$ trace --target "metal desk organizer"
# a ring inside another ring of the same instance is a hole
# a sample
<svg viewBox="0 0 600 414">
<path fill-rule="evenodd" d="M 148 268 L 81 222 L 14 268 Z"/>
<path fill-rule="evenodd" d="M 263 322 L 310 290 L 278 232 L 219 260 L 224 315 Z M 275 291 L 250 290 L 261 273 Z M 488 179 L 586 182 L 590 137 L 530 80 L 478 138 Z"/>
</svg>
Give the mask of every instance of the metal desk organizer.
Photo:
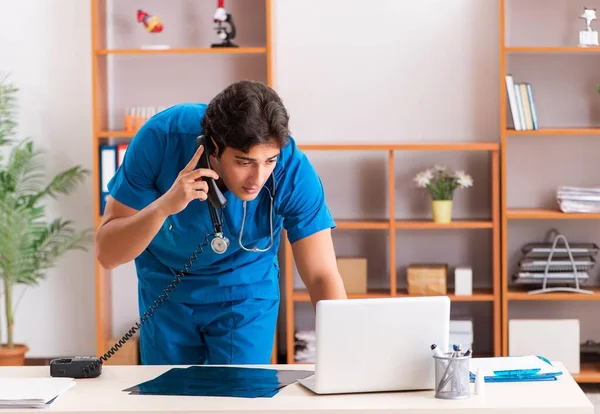
<svg viewBox="0 0 600 414">
<path fill-rule="evenodd" d="M 464 354 L 452 352 L 448 352 L 441 356 L 433 355 L 435 366 L 435 398 L 446 399 L 463 399 L 470 397 L 470 361 L 471 357 L 470 353 Z"/>
<path fill-rule="evenodd" d="M 587 294 L 594 294 L 591 290 L 582 289 L 580 285 L 589 279 L 588 272 L 596 263 L 593 257 L 598 251 L 598 246 L 592 243 L 576 244 L 570 245 L 566 237 L 553 229 L 549 234 L 556 233 L 552 243 L 530 243 L 523 247 L 524 258 L 519 262 L 520 270 L 515 276 L 517 283 L 526 284 L 539 283 L 541 278 L 542 285 L 540 289 L 529 290 L 529 294 L 535 294 L 555 292 L 569 292 Z M 553 284 L 563 283 L 563 286 L 548 286 L 549 282 Z M 563 245 L 558 247 L 558 241 L 562 241 Z M 566 284 L 575 284 L 570 287 Z"/>
</svg>

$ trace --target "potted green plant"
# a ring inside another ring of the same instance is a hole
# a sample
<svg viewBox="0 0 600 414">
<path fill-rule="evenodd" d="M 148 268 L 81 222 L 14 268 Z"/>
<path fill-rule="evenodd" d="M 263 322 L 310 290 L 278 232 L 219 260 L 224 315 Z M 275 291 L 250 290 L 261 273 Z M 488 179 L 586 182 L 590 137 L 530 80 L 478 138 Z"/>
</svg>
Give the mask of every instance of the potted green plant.
<svg viewBox="0 0 600 414">
<path fill-rule="evenodd" d="M 16 304 L 14 299 L 15 287 L 22 284 L 24 288 L 37 285 L 45 276 L 45 270 L 54 266 L 59 258 L 69 250 L 79 249 L 86 250 L 86 246 L 91 240 L 91 228 L 77 231 L 70 220 L 59 218 L 47 220 L 45 211 L 44 198 L 55 197 L 60 194 L 66 195 L 90 173 L 80 166 L 72 167 L 61 172 L 49 180 L 44 180 L 44 165 L 40 158 L 41 152 L 34 149 L 33 143 L 29 139 L 15 140 L 17 122 L 15 114 L 17 88 L 10 83 L 6 74 L 0 74 L 0 284 L 0 296 L 4 301 L 4 316 L 6 324 L 0 331 L 0 365 L 23 365 L 28 348 L 26 344 L 15 344 L 13 336 L 15 319 Z M 2 332 L 6 332 L 6 338 L 2 338 Z"/>
<path fill-rule="evenodd" d="M 450 223 L 452 218 L 453 200 L 456 189 L 471 187 L 473 184 L 473 179 L 468 175 L 462 171 L 452 171 L 444 166 L 434 166 L 433 168 L 429 168 L 417 174 L 414 179 L 418 187 L 426 188 L 431 198 L 434 223 Z"/>
</svg>

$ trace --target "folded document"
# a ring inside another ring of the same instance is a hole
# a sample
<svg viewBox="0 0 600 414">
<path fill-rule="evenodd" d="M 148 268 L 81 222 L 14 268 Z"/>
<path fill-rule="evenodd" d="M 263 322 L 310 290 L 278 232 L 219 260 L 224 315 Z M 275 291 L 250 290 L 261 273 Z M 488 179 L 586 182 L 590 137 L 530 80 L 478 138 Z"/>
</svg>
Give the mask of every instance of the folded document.
<svg viewBox="0 0 600 414">
<path fill-rule="evenodd" d="M 76 384 L 72 378 L 28 378 L 0 377 L 0 408 L 42 408 L 49 404 L 61 394 Z"/>
<path fill-rule="evenodd" d="M 474 381 L 476 371 L 480 368 L 486 382 L 512 382 L 535 381 L 551 381 L 556 380 L 557 376 L 562 375 L 562 371 L 556 369 L 545 357 L 533 356 L 494 357 L 490 358 L 473 358 L 470 362 L 470 380 Z"/>
</svg>

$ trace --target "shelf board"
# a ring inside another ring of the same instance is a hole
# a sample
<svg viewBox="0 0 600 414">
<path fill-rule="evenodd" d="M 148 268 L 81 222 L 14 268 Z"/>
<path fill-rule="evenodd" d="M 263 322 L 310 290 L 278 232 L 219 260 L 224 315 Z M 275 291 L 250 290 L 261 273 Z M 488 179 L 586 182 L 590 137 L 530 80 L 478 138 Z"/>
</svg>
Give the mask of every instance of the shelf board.
<svg viewBox="0 0 600 414">
<path fill-rule="evenodd" d="M 452 301 L 459 302 L 480 302 L 493 301 L 494 297 L 492 289 L 473 289 L 473 295 L 461 295 L 457 296 L 448 291 L 448 294 L 443 296 L 448 296 Z M 399 289 L 397 296 L 402 297 L 415 297 L 415 295 L 409 295 L 406 289 Z"/>
<path fill-rule="evenodd" d="M 386 298 L 391 297 L 389 289 L 371 289 L 373 290 L 368 290 L 368 292 L 364 294 L 353 294 L 351 293 L 347 294 L 349 299 L 368 298 Z M 295 290 L 292 296 L 292 300 L 295 302 L 310 302 L 310 297 L 308 291 L 303 289 Z"/>
<path fill-rule="evenodd" d="M 394 144 L 299 144 L 298 147 L 303 150 L 311 150 L 334 151 L 344 150 L 369 151 L 407 151 L 411 150 L 422 151 L 499 151 L 499 144 L 491 142 L 489 143 L 466 143 L 416 143 Z M 116 130 L 110 131 L 104 130 L 95 134 L 101 138 L 107 138 L 111 137 L 122 138 L 130 138 L 134 137 L 137 131 L 132 131 Z"/>
<path fill-rule="evenodd" d="M 493 224 L 491 220 L 454 220 L 450 223 L 436 223 L 431 220 L 400 220 L 396 221 L 395 226 L 396 229 L 484 229 L 493 228 Z"/>
<path fill-rule="evenodd" d="M 102 138 L 133 138 L 135 135 L 137 131 L 126 131 L 118 130 L 110 131 L 104 130 L 97 133 L 97 137 Z"/>
<path fill-rule="evenodd" d="M 336 229 L 345 230 L 356 230 L 361 229 L 366 230 L 370 230 L 389 229 L 389 221 L 375 221 L 362 221 L 358 220 L 354 221 L 350 220 L 336 220 Z M 101 220 L 103 216 L 99 216 L 99 220 Z"/>
<path fill-rule="evenodd" d="M 547 300 L 557 301 L 561 300 L 580 301 L 600 300 L 600 288 L 592 287 L 587 288 L 585 285 L 581 285 L 581 289 L 588 289 L 593 291 L 593 294 L 586 294 L 566 292 L 558 292 L 534 294 L 534 295 L 529 294 L 527 290 L 518 290 L 509 288 L 507 295 L 507 300 L 535 301 L 542 300 L 549 301 Z M 532 288 L 530 289 L 537 289 L 538 287 Z"/>
<path fill-rule="evenodd" d="M 563 53 L 600 53 L 600 47 L 589 47 L 567 46 L 560 46 L 538 47 L 532 46 L 534 47 L 505 47 L 504 49 L 506 53 L 554 53 L 558 54 Z"/>
<path fill-rule="evenodd" d="M 398 151 L 487 151 L 499 151 L 499 144 L 494 142 L 455 142 L 441 143 L 433 142 L 429 143 L 425 142 L 412 143 L 408 142 L 397 144 L 339 144 L 299 144 L 298 147 L 303 150 L 345 150 L 368 151 L 387 151 L 391 150 Z"/>
<path fill-rule="evenodd" d="M 359 229 L 373 230 L 384 229 L 390 229 L 389 220 L 345 220 L 336 220 L 336 229 L 354 230 Z"/>
<path fill-rule="evenodd" d="M 96 55 L 145 55 L 168 54 L 262 54 L 266 53 L 266 47 L 240 47 L 236 48 L 181 48 L 159 49 L 138 49 L 134 48 L 128 49 L 104 49 L 96 50 Z"/>
<path fill-rule="evenodd" d="M 509 135 L 523 135 L 540 136 L 565 135 L 569 136 L 586 135 L 600 135 L 600 128 L 593 127 L 591 128 L 580 127 L 576 128 L 543 128 L 536 130 L 531 130 L 519 131 L 512 129 L 508 129 L 504 132 Z"/>
<path fill-rule="evenodd" d="M 492 301 L 495 299 L 491 289 L 473 289 L 473 295 L 465 296 L 457 296 L 450 293 L 447 295 L 452 301 L 461 302 L 477 302 Z M 365 294 L 348 294 L 348 299 L 367 298 L 386 298 L 391 297 L 389 289 L 374 289 L 369 291 Z M 303 290 L 295 290 L 292 296 L 294 302 L 307 302 L 311 300 L 307 290 Z M 399 289 L 395 296 L 396 297 L 417 297 L 414 295 L 409 295 L 406 289 Z"/>
<path fill-rule="evenodd" d="M 600 383 L 600 363 L 586 362 L 581 362 L 580 367 L 580 374 L 574 374 L 573 376 L 576 382 L 581 383 Z"/>
<path fill-rule="evenodd" d="M 600 219 L 600 213 L 564 213 L 559 210 L 547 209 L 525 208 L 527 209 L 507 209 L 506 215 L 508 219 Z"/>
</svg>

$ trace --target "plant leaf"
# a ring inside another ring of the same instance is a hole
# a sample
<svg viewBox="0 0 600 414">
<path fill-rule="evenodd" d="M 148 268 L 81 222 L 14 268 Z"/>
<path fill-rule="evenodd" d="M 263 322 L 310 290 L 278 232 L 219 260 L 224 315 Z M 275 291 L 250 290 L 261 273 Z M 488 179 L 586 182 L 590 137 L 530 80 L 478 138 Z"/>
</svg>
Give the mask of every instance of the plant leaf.
<svg viewBox="0 0 600 414">
<path fill-rule="evenodd" d="M 5 145 L 12 142 L 15 135 L 16 125 L 15 117 L 16 103 L 16 95 L 18 90 L 8 79 L 8 74 L 4 73 L 0 73 L 0 145 Z"/>
<path fill-rule="evenodd" d="M 28 204 L 32 205 L 45 196 L 49 196 L 55 198 L 58 193 L 68 195 L 76 186 L 78 184 L 83 182 L 86 176 L 90 175 L 90 171 L 79 166 L 76 166 L 63 171 L 56 175 L 50 183 L 42 190 L 35 194 L 28 200 Z"/>
</svg>

